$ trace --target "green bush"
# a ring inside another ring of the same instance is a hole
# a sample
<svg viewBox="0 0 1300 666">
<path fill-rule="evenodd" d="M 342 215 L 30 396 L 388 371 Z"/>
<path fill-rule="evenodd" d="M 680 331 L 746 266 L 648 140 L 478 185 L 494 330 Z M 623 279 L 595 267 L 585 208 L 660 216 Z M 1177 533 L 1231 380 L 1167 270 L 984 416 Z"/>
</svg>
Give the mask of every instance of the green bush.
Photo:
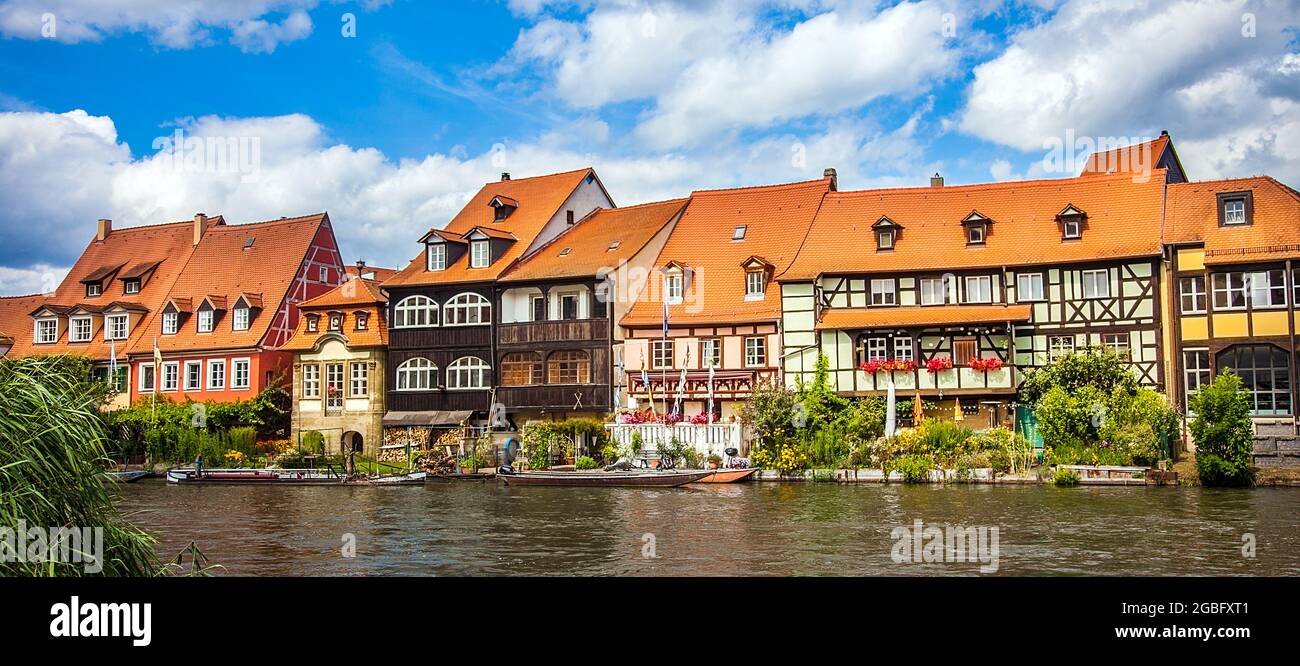
<svg viewBox="0 0 1300 666">
<path fill-rule="evenodd" d="M 896 468 L 902 475 L 905 483 L 913 484 L 928 482 L 929 474 L 934 467 L 934 460 L 928 455 L 907 454 L 898 458 L 896 462 Z"/>
<path fill-rule="evenodd" d="M 927 418 L 920 425 L 916 431 L 919 444 L 923 450 L 934 452 L 944 457 L 950 457 L 963 451 L 974 435 L 973 429 L 954 422 Z"/>
<path fill-rule="evenodd" d="M 309 431 L 302 434 L 302 448 L 304 452 L 319 455 L 324 453 L 324 435 L 317 431 Z"/>
<path fill-rule="evenodd" d="M 1139 385 L 1125 358 L 1114 351 L 1099 347 L 1091 347 L 1063 356 L 1044 368 L 1028 370 L 1019 390 L 1021 401 L 1028 404 L 1037 404 L 1052 388 L 1060 388 L 1071 394 L 1086 388 L 1098 391 L 1104 395 L 1110 395 L 1117 389 L 1131 394 L 1136 392 Z"/>
<path fill-rule="evenodd" d="M 1196 448 L 1196 461 L 1201 483 L 1205 485 L 1234 486 L 1248 485 L 1252 483 L 1251 457 L 1253 449 L 1253 428 L 1250 416 L 1249 395 L 1236 375 L 1230 372 L 1224 372 L 1219 374 L 1211 384 L 1202 388 L 1191 397 L 1190 408 L 1196 415 L 1189 426 Z"/>
<path fill-rule="evenodd" d="M 1079 475 L 1072 470 L 1062 468 L 1058 468 L 1055 473 L 1054 482 L 1056 486 L 1065 487 L 1069 487 L 1078 486 L 1080 479 Z"/>
<path fill-rule="evenodd" d="M 600 466 L 595 459 L 585 455 L 577 458 L 575 464 L 575 468 L 578 470 L 593 470 L 599 468 Z"/>
<path fill-rule="evenodd" d="M 1094 417 L 1105 412 L 1106 395 L 1094 387 L 1086 386 L 1077 388 L 1072 391 L 1060 386 L 1055 386 L 1045 392 L 1034 407 L 1038 430 L 1046 443 L 1054 448 L 1086 445 L 1098 440 L 1096 430 L 1093 425 Z"/>
</svg>

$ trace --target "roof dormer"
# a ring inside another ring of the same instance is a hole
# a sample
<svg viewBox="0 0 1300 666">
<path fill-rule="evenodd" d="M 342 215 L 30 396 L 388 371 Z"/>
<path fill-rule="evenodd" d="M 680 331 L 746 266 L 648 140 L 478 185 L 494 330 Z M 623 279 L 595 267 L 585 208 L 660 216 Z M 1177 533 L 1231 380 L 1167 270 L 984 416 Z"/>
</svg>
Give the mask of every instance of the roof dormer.
<svg viewBox="0 0 1300 666">
<path fill-rule="evenodd" d="M 894 249 L 903 227 L 887 217 L 882 217 L 870 227 L 876 235 L 877 251 L 888 251 Z"/>
<path fill-rule="evenodd" d="M 1063 240 L 1075 240 L 1080 239 L 1087 219 L 1087 214 L 1083 211 L 1072 204 L 1068 204 L 1061 212 L 1057 214 L 1056 218 L 1060 227 Z"/>
<path fill-rule="evenodd" d="M 123 295 L 129 295 L 139 294 L 162 261 L 143 261 L 137 263 L 117 276 L 117 279 L 123 283 Z"/>
<path fill-rule="evenodd" d="M 494 210 L 494 222 L 501 222 L 508 218 L 519 206 L 519 202 L 512 198 L 502 195 L 496 195 L 490 200 L 489 204 Z"/>
<path fill-rule="evenodd" d="M 683 302 L 685 293 L 691 288 L 694 270 L 679 261 L 670 261 L 660 269 L 664 277 L 664 297 L 669 304 L 678 304 Z"/>
<path fill-rule="evenodd" d="M 965 232 L 967 245 L 982 245 L 986 242 L 990 229 L 992 221 L 977 210 L 973 210 L 969 215 L 964 218 L 961 222 Z"/>
<path fill-rule="evenodd" d="M 775 266 L 760 256 L 755 255 L 749 257 L 741 263 L 745 278 L 745 300 L 761 300 L 765 298 L 766 289 L 774 272 Z"/>
</svg>

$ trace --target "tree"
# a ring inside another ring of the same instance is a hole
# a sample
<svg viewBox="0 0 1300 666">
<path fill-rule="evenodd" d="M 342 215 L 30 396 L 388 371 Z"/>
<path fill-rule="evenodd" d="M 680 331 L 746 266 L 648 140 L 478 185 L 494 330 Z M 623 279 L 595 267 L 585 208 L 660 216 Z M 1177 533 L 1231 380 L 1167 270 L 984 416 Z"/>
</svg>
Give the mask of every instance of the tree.
<svg viewBox="0 0 1300 666">
<path fill-rule="evenodd" d="M 815 367 L 814 380 L 809 384 L 799 386 L 798 399 L 804 408 L 806 417 L 806 427 L 816 430 L 831 424 L 849 407 L 849 401 L 835 393 L 830 384 L 829 377 L 829 361 L 825 354 L 819 352 Z"/>
<path fill-rule="evenodd" d="M 755 387 L 742 409 L 741 414 L 742 421 L 751 429 L 759 446 L 770 449 L 790 438 L 795 433 L 795 394 L 787 388 L 770 384 L 762 384 Z"/>
<path fill-rule="evenodd" d="M 1034 405 L 1051 389 L 1059 386 L 1069 393 L 1073 393 L 1085 387 L 1093 387 L 1107 395 L 1112 395 L 1118 389 L 1130 395 L 1136 394 L 1138 387 L 1137 378 L 1122 357 L 1114 351 L 1097 346 L 1062 356 L 1047 367 L 1028 371 L 1020 389 L 1021 402 Z"/>
<path fill-rule="evenodd" d="M 1250 485 L 1254 480 L 1250 466 L 1253 447 L 1253 430 L 1250 414 L 1249 395 L 1236 375 L 1227 370 L 1219 374 L 1211 384 L 1202 388 L 1191 397 L 1189 407 L 1196 415 L 1189 426 L 1196 448 L 1196 463 L 1201 482 L 1205 485 L 1228 486 Z"/>
</svg>

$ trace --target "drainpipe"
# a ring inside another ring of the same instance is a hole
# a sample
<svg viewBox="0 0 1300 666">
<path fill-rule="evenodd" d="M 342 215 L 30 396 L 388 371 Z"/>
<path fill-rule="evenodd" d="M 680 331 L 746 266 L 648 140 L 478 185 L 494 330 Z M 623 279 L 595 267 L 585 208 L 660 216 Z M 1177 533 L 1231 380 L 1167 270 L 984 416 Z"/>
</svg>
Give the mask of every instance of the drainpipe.
<svg viewBox="0 0 1300 666">
<path fill-rule="evenodd" d="M 1289 335 L 1288 362 L 1291 399 L 1292 422 L 1293 434 L 1300 432 L 1297 427 L 1296 406 L 1297 392 L 1296 381 L 1297 377 L 1296 364 L 1296 336 L 1294 295 L 1295 295 L 1294 275 L 1292 271 L 1292 259 L 1287 259 L 1285 266 L 1286 273 L 1285 280 L 1292 282 L 1292 292 L 1287 299 L 1288 306 L 1287 310 Z"/>
</svg>

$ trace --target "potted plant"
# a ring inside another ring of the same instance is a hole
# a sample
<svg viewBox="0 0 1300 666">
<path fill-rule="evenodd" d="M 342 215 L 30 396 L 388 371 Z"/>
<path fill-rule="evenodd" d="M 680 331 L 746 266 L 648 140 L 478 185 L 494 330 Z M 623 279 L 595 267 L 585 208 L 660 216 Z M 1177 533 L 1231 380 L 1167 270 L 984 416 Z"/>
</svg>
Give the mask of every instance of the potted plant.
<svg viewBox="0 0 1300 666">
<path fill-rule="evenodd" d="M 464 457 L 461 462 L 461 470 L 462 474 L 472 474 L 476 472 L 480 464 L 475 453 L 471 453 Z"/>
<path fill-rule="evenodd" d="M 709 469 L 718 469 L 722 461 L 722 459 L 719 455 L 715 454 L 710 454 L 707 459 Z"/>
</svg>

